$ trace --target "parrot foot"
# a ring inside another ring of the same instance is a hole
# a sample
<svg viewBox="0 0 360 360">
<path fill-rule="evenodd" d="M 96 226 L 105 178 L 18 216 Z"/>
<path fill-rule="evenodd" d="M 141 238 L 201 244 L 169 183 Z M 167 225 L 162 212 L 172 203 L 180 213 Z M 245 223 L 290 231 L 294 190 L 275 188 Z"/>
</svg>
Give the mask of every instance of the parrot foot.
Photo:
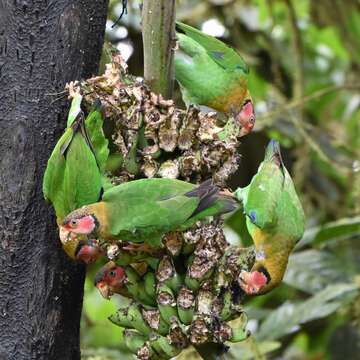
<svg viewBox="0 0 360 360">
<path fill-rule="evenodd" d="M 262 273 L 258 271 L 252 271 L 250 272 L 242 270 L 239 276 L 239 277 L 238 281 L 240 286 L 246 294 L 250 295 L 254 295 L 258 294 L 261 289 L 265 286 L 268 281 L 267 276 Z"/>
<path fill-rule="evenodd" d="M 228 189 L 224 189 L 221 191 L 219 191 L 219 194 L 225 196 L 233 198 L 235 197 L 233 192 L 232 192 Z"/>
<path fill-rule="evenodd" d="M 151 247 L 146 243 L 131 243 L 121 248 L 124 250 L 132 251 L 137 252 L 143 252 L 151 254 L 154 252 L 154 249 Z"/>
</svg>

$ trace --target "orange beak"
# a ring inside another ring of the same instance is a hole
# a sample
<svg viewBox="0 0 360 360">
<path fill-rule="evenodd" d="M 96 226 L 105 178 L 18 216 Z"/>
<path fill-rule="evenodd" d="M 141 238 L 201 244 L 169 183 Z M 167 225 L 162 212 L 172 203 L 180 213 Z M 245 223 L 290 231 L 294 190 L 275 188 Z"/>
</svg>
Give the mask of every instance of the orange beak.
<svg viewBox="0 0 360 360">
<path fill-rule="evenodd" d="M 105 299 L 109 300 L 113 293 L 112 292 L 109 286 L 105 282 L 101 281 L 97 283 L 96 286 L 100 293 Z"/>
</svg>

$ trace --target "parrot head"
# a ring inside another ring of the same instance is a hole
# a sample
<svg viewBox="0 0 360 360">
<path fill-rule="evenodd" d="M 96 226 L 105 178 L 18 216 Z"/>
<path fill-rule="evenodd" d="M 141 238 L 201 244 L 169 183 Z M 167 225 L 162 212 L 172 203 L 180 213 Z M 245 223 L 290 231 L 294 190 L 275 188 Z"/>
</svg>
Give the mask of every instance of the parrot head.
<svg viewBox="0 0 360 360">
<path fill-rule="evenodd" d="M 96 218 L 93 214 L 89 214 L 86 206 L 76 210 L 67 215 L 63 221 L 62 226 L 64 230 L 78 234 L 89 234 L 93 232 L 96 228 L 98 224 Z"/>
<path fill-rule="evenodd" d="M 253 270 L 249 272 L 242 270 L 239 276 L 239 284 L 246 294 L 251 295 L 258 295 L 267 292 L 266 288 L 268 283 L 270 283 L 270 279 L 266 271 L 261 271 Z"/>
<path fill-rule="evenodd" d="M 77 234 L 73 232 L 68 230 L 65 227 L 61 226 L 59 228 L 59 235 L 63 248 L 67 255 L 73 259 L 84 263 L 89 264 L 97 260 L 101 256 L 104 254 L 97 240 L 93 239 L 89 239 L 83 234 Z"/>
<path fill-rule="evenodd" d="M 98 241 L 94 239 L 89 239 L 91 240 L 84 241 L 80 241 L 77 246 L 75 252 L 75 259 L 82 262 L 86 264 L 89 264 L 95 262 L 99 257 L 103 255 L 103 252 L 100 246 L 99 247 Z"/>
<path fill-rule="evenodd" d="M 105 299 L 109 299 L 114 293 L 120 293 L 126 279 L 126 276 L 124 268 L 115 264 L 114 262 L 110 261 L 101 268 L 97 273 L 95 277 L 94 284 Z"/>
<path fill-rule="evenodd" d="M 251 98 L 250 97 L 246 98 L 239 112 L 236 113 L 235 118 L 238 123 L 242 126 L 240 136 L 243 136 L 251 132 L 255 124 L 255 116 L 253 104 Z"/>
</svg>

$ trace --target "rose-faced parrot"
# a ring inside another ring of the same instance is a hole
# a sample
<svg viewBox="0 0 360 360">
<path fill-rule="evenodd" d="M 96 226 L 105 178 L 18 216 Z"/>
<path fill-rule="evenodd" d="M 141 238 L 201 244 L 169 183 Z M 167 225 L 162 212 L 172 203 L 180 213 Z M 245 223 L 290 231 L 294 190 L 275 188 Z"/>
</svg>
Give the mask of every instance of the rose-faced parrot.
<svg viewBox="0 0 360 360">
<path fill-rule="evenodd" d="M 242 126 L 242 132 L 241 136 L 250 132 L 254 126 L 255 120 L 254 108 L 247 84 L 249 71 L 248 67 L 242 58 L 234 49 L 217 39 L 181 22 L 177 22 L 176 26 L 178 42 L 179 46 L 175 54 L 175 77 L 179 84 L 186 105 L 205 105 L 214 109 L 234 116 L 235 120 Z"/>
<path fill-rule="evenodd" d="M 254 242 L 256 250 L 256 260 L 250 272 L 243 271 L 240 275 L 240 285 L 246 293 L 254 295 L 264 294 L 278 285 L 284 276 L 289 256 L 295 245 L 304 233 L 305 217 L 301 204 L 297 195 L 291 178 L 282 161 L 279 144 L 272 139 L 267 147 L 265 156 L 250 184 L 246 187 L 236 191 L 235 195 L 243 204 L 247 228 Z"/>
<path fill-rule="evenodd" d="M 77 93 L 73 98 L 68 118 L 66 130 L 57 143 L 48 161 L 47 167 L 44 175 L 43 186 L 43 191 L 45 199 L 51 202 L 54 207 L 57 218 L 58 226 L 62 223 L 64 217 L 71 211 L 84 205 L 98 201 L 102 194 L 103 182 L 103 178 L 102 173 L 109 153 L 107 140 L 104 136 L 102 129 L 103 121 L 100 102 L 96 102 L 94 108 L 84 121 L 84 115 L 80 107 L 82 99 L 81 95 Z M 89 241 L 80 237 L 72 241 L 68 241 L 63 250 L 73 253 L 79 242 L 83 243 Z"/>
<path fill-rule="evenodd" d="M 105 191 L 101 201 L 90 205 L 84 206 L 72 212 L 64 218 L 61 228 L 63 235 L 60 240 L 65 244 L 73 234 L 89 236 L 109 244 L 119 240 L 126 241 L 131 243 L 126 249 L 149 250 L 159 247 L 163 234 L 171 231 L 187 229 L 197 221 L 209 216 L 213 216 L 226 213 L 235 209 L 236 203 L 234 199 L 226 195 L 220 194 L 218 189 L 210 180 L 198 185 L 191 184 L 184 181 L 162 178 L 136 180 L 121 184 Z"/>
</svg>

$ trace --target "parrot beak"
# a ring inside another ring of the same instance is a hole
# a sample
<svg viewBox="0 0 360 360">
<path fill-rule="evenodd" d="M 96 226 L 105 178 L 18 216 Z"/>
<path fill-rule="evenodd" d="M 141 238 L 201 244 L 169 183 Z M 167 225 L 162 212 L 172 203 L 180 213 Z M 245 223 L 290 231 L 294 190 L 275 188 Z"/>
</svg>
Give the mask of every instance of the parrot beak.
<svg viewBox="0 0 360 360">
<path fill-rule="evenodd" d="M 256 120 L 253 104 L 251 100 L 247 100 L 236 117 L 237 121 L 241 124 L 242 127 L 240 133 L 240 137 L 244 136 L 251 132 L 255 124 L 255 118 Z"/>
<path fill-rule="evenodd" d="M 62 244 L 64 244 L 71 240 L 73 238 L 73 234 L 67 229 L 63 226 L 59 226 L 59 237 Z"/>
<path fill-rule="evenodd" d="M 246 294 L 250 295 L 254 295 L 258 294 L 267 283 L 268 281 L 267 276 L 262 273 L 258 271 L 247 272 L 247 271 L 242 270 L 239 276 L 239 284 Z"/>
<path fill-rule="evenodd" d="M 110 288 L 105 282 L 101 281 L 97 283 L 96 286 L 103 298 L 109 300 L 112 295 L 112 292 Z"/>
</svg>

